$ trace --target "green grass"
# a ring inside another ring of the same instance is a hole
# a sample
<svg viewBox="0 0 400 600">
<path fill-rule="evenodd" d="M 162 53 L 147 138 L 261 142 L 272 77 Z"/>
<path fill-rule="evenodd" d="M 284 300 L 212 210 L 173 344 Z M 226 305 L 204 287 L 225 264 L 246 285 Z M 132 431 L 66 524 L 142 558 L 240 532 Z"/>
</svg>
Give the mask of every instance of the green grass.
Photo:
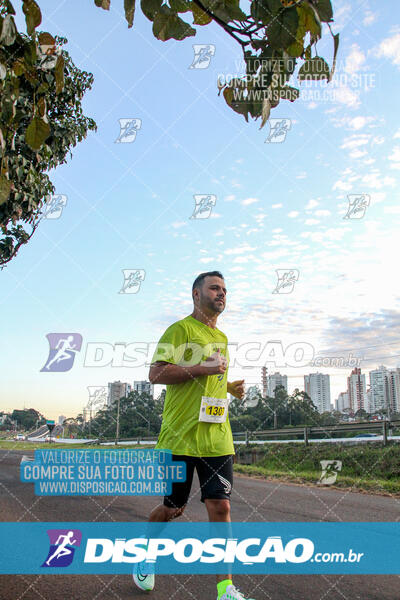
<svg viewBox="0 0 400 600">
<path fill-rule="evenodd" d="M 317 484 L 321 474 L 320 460 L 342 460 L 342 469 L 338 474 L 335 484 L 331 487 L 359 490 L 363 490 L 376 493 L 387 493 L 400 495 L 400 444 L 390 443 L 385 447 L 379 442 L 372 445 L 362 444 L 350 447 L 343 444 L 313 444 L 309 446 L 294 444 L 283 444 L 265 445 L 256 449 L 256 460 L 254 464 L 240 464 L 241 458 L 247 452 L 242 448 L 237 451 L 237 462 L 234 467 L 236 472 L 268 478 L 280 479 L 288 482 Z M 246 460 L 241 462 L 249 462 L 249 450 Z"/>
</svg>

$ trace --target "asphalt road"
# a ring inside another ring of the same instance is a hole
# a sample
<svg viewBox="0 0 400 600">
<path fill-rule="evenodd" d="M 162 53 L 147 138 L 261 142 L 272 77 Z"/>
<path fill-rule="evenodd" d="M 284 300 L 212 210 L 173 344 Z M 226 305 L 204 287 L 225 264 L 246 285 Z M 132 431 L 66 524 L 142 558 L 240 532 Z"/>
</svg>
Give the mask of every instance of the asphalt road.
<svg viewBox="0 0 400 600">
<path fill-rule="evenodd" d="M 231 506 L 233 521 L 273 521 L 277 522 L 304 521 L 398 521 L 400 517 L 400 500 L 396 498 L 275 482 L 271 482 L 243 477 L 235 477 Z M 211 575 L 161 575 L 156 578 L 156 587 L 151 594 L 146 594 L 135 588 L 130 576 L 124 575 L 111 576 L 61 575 L 0 575 L 0 600 L 121 600 L 147 598 L 153 600 L 216 600 L 215 578 Z M 151 509 L 161 501 L 155 497 L 38 497 L 34 495 L 33 484 L 21 483 L 19 479 L 19 465 L 23 454 L 34 454 L 26 451 L 0 451 L 0 521 L 145 521 Z M 400 576 L 344 575 L 260 575 L 256 576 L 236 575 L 233 580 L 246 596 L 260 600 L 400 600 Z M 201 501 L 197 481 L 192 490 L 192 498 L 181 520 L 206 521 L 205 508 Z M 12 544 L 12 540 L 1 540 L 2 544 Z"/>
</svg>

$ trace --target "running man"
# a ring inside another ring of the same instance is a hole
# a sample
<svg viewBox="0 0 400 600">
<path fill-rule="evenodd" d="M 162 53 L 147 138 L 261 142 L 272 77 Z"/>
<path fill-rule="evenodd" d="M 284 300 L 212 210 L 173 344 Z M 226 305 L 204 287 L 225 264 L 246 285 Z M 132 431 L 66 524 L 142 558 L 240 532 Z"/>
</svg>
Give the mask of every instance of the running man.
<svg viewBox="0 0 400 600">
<path fill-rule="evenodd" d="M 57 351 L 51 361 L 47 364 L 45 368 L 49 370 L 51 365 L 55 363 L 57 364 L 63 360 L 71 359 L 71 354 L 68 353 L 68 351 L 76 352 L 76 346 L 71 344 L 74 338 L 71 334 L 67 338 L 59 340 L 55 348 Z"/>
<path fill-rule="evenodd" d="M 194 307 L 192 314 L 172 324 L 161 337 L 153 357 L 148 378 L 152 384 L 163 384 L 167 385 L 161 429 L 156 449 L 172 451 L 174 459 L 186 462 L 186 481 L 173 483 L 171 495 L 164 497 L 164 502 L 151 511 L 149 522 L 166 522 L 182 515 L 189 499 L 194 472 L 197 471 L 201 488 L 201 501 L 205 504 L 210 522 L 230 522 L 230 498 L 233 480 L 233 464 L 234 446 L 228 415 L 227 391 L 239 399 L 244 397 L 244 380 L 228 382 L 227 378 L 229 358 L 226 335 L 216 327 L 217 317 L 224 311 L 226 302 L 226 290 L 223 276 L 218 270 L 200 274 L 193 283 L 192 292 Z M 233 585 L 231 574 L 217 575 L 217 600 L 246 600 L 240 591 Z M 133 577 L 136 585 L 142 590 L 149 591 L 154 588 L 155 575 L 147 570 L 143 563 L 139 563 L 135 568 Z"/>
<path fill-rule="evenodd" d="M 74 534 L 73 535 L 73 531 L 69 531 L 67 535 L 60 534 L 56 542 L 57 547 L 55 551 L 52 555 L 46 562 L 47 565 L 50 566 L 50 562 L 55 558 L 60 558 L 67 555 L 71 554 L 72 550 L 66 547 L 66 546 L 75 544 L 77 540 L 72 539 Z"/>
</svg>

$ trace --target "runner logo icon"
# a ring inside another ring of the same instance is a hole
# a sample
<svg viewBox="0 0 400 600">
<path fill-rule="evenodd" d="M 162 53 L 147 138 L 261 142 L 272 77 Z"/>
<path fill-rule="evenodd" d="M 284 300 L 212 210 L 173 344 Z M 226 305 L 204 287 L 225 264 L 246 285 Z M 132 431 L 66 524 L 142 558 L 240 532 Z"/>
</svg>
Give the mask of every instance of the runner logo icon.
<svg viewBox="0 0 400 600">
<path fill-rule="evenodd" d="M 41 370 L 41 372 L 64 372 L 68 371 L 72 368 L 75 358 L 75 354 L 81 350 L 82 342 L 82 336 L 78 333 L 50 333 L 46 335 L 50 348 L 48 357 L 44 366 Z"/>
<path fill-rule="evenodd" d="M 80 530 L 55 529 L 53 530 L 48 530 L 47 532 L 50 542 L 50 546 L 48 554 L 44 562 L 41 566 L 44 567 L 66 567 L 70 565 L 74 557 L 75 549 L 80 546 L 82 538 L 82 534 Z"/>
</svg>

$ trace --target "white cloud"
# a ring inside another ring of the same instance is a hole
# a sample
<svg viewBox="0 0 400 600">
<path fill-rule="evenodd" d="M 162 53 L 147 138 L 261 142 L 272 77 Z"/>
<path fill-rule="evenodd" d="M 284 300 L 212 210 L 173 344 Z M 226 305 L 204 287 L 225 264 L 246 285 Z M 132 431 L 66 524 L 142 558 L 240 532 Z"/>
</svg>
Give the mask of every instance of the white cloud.
<svg viewBox="0 0 400 600">
<path fill-rule="evenodd" d="M 260 226 L 262 223 L 262 222 L 268 215 L 264 213 L 259 213 L 255 215 L 255 219 L 258 223 Z"/>
<path fill-rule="evenodd" d="M 241 264 L 249 262 L 249 260 L 253 260 L 254 258 L 251 256 L 246 257 L 244 256 L 239 256 L 234 259 L 233 260 L 234 263 L 238 263 Z"/>
<path fill-rule="evenodd" d="M 382 176 L 378 169 L 367 174 L 362 177 L 361 181 L 371 188 L 379 189 L 385 186 L 393 186 L 396 181 L 393 177 L 386 176 Z"/>
<path fill-rule="evenodd" d="M 304 172 L 302 172 L 297 175 L 296 176 L 297 179 L 305 179 L 307 177 L 307 173 L 303 171 Z"/>
<path fill-rule="evenodd" d="M 305 221 L 305 225 L 310 226 L 315 225 L 320 223 L 320 221 L 316 219 L 306 219 Z"/>
<path fill-rule="evenodd" d="M 329 240 L 333 241 L 337 241 L 342 239 L 348 228 L 342 227 L 332 228 L 324 231 L 314 232 L 305 232 L 301 233 L 301 237 L 309 238 L 313 241 L 318 242 L 325 242 Z"/>
<path fill-rule="evenodd" d="M 347 106 L 351 108 L 357 108 L 360 104 L 359 94 L 358 94 L 346 85 L 341 85 L 334 89 L 334 97 L 336 101 Z"/>
<path fill-rule="evenodd" d="M 259 200 L 258 198 L 254 198 L 250 197 L 241 201 L 241 203 L 244 207 L 245 206 L 255 203 L 260 201 Z"/>
<path fill-rule="evenodd" d="M 232 267 L 227 270 L 230 272 L 236 272 L 243 271 L 244 269 L 243 267 L 235 266 L 236 267 Z"/>
<path fill-rule="evenodd" d="M 244 246 L 241 246 L 237 248 L 230 248 L 224 251 L 224 254 L 228 255 L 243 254 L 244 252 L 253 251 L 257 248 L 253 247 L 252 247 L 248 245 Z"/>
<path fill-rule="evenodd" d="M 333 190 L 336 190 L 347 191 L 351 190 L 353 186 L 351 185 L 353 184 L 348 181 L 342 180 L 337 180 L 333 186 Z"/>
<path fill-rule="evenodd" d="M 386 198 L 386 193 L 384 192 L 374 192 L 372 196 L 372 198 L 373 204 L 381 202 L 385 200 Z"/>
<path fill-rule="evenodd" d="M 400 166 L 400 147 L 398 146 L 397 146 L 393 148 L 393 151 L 391 155 L 389 155 L 388 159 L 394 163 L 392 166 L 394 168 L 399 168 Z"/>
<path fill-rule="evenodd" d="M 387 214 L 400 214 L 400 206 L 393 206 L 389 207 L 384 207 L 384 213 Z"/>
<path fill-rule="evenodd" d="M 234 200 L 236 196 L 232 194 L 227 196 L 224 199 L 224 201 L 229 202 Z"/>
<path fill-rule="evenodd" d="M 368 144 L 368 143 L 370 139 L 370 135 L 366 134 L 353 134 L 344 140 L 343 144 L 340 147 L 343 149 L 348 149 L 352 150 L 355 148 Z"/>
<path fill-rule="evenodd" d="M 274 204 L 270 207 L 274 209 L 282 208 L 283 206 L 283 204 L 281 203 L 277 203 L 279 204 Z"/>
<path fill-rule="evenodd" d="M 400 32 L 397 32 L 393 35 L 383 40 L 380 44 L 378 48 L 377 56 L 379 57 L 383 56 L 392 61 L 396 65 L 400 67 Z"/>
<path fill-rule="evenodd" d="M 356 159 L 361 158 L 367 155 L 367 152 L 365 151 L 357 150 L 353 150 L 353 151 L 349 153 L 349 157 L 353 159 Z"/>
<path fill-rule="evenodd" d="M 314 208 L 319 205 L 319 202 L 317 200 L 311 199 L 307 204 L 305 208 L 305 210 L 310 210 Z"/>
<path fill-rule="evenodd" d="M 187 222 L 181 222 L 177 221 L 177 222 L 172 223 L 172 227 L 175 228 L 179 228 L 187 225 Z"/>
<path fill-rule="evenodd" d="M 287 216 L 290 218 L 296 218 L 299 214 L 299 212 L 297 211 L 293 211 L 289 212 Z"/>
<path fill-rule="evenodd" d="M 371 116 L 365 116 L 359 115 L 355 117 L 345 115 L 339 117 L 335 116 L 331 119 L 333 123 L 334 127 L 344 128 L 355 131 L 359 131 L 368 125 L 374 127 L 376 122 L 381 121 L 383 125 L 383 119 L 379 119 Z"/>
<path fill-rule="evenodd" d="M 351 119 L 350 119 L 348 124 L 350 128 L 355 130 L 359 130 L 363 128 L 369 123 L 374 120 L 373 117 L 358 116 Z"/>
<path fill-rule="evenodd" d="M 375 22 L 375 21 L 377 17 L 377 13 L 373 13 L 373 12 L 369 10 L 367 11 L 366 12 L 363 21 L 363 25 L 366 26 L 368 26 Z"/>
<path fill-rule="evenodd" d="M 376 145 L 380 145 L 384 143 L 385 142 L 385 138 L 382 136 L 375 136 L 372 141 L 373 144 Z"/>
<path fill-rule="evenodd" d="M 331 214 L 332 213 L 328 210 L 319 210 L 315 211 L 315 216 L 318 217 L 330 216 Z"/>
<path fill-rule="evenodd" d="M 348 73 L 357 73 L 365 62 L 366 58 L 364 54 L 357 44 L 352 44 L 350 53 L 347 55 L 344 70 Z"/>
<path fill-rule="evenodd" d="M 351 13 L 353 9 L 352 5 L 349 3 L 347 4 L 340 4 L 335 12 L 335 23 L 340 31 L 348 22 L 351 17 Z"/>
</svg>

